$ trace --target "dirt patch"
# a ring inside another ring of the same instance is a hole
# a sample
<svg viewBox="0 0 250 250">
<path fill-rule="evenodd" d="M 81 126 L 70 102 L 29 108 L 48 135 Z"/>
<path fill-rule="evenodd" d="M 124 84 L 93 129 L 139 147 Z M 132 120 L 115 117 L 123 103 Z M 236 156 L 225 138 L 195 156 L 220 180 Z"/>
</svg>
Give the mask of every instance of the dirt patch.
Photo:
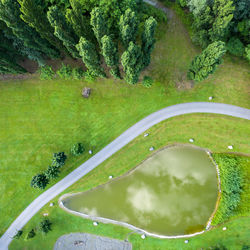
<svg viewBox="0 0 250 250">
<path fill-rule="evenodd" d="M 78 250 L 76 249 L 87 250 L 93 249 L 100 250 L 132 250 L 132 244 L 126 241 L 122 241 L 105 237 L 101 237 L 97 235 L 95 235 L 84 233 L 72 233 L 70 234 L 64 235 L 59 238 L 56 242 L 54 246 L 54 250 Z"/>
<path fill-rule="evenodd" d="M 192 80 L 188 80 L 185 73 L 182 73 L 177 79 L 176 84 L 176 88 L 179 90 L 185 90 L 193 88 L 194 84 L 194 83 Z"/>
</svg>

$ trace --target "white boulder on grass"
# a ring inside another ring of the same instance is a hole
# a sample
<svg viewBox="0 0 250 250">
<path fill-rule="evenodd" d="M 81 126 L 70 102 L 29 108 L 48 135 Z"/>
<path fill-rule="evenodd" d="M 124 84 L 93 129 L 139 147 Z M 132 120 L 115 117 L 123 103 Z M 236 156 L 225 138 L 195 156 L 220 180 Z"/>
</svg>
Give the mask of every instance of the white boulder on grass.
<svg viewBox="0 0 250 250">
<path fill-rule="evenodd" d="M 111 175 L 110 174 L 109 179 L 112 179 L 114 177 Z"/>
<path fill-rule="evenodd" d="M 195 139 L 191 138 L 190 137 L 189 142 L 193 143 L 195 141 L 193 140 Z"/>
<path fill-rule="evenodd" d="M 144 137 L 147 137 L 149 134 L 150 133 L 146 133 L 145 132 Z"/>
<path fill-rule="evenodd" d="M 93 222 L 93 225 L 96 226 L 98 225 L 98 222 Z"/>
<path fill-rule="evenodd" d="M 142 239 L 145 239 L 146 237 L 145 233 L 144 235 L 143 233 L 141 236 Z"/>
<path fill-rule="evenodd" d="M 213 98 L 211 95 L 209 98 L 210 102 Z"/>
<path fill-rule="evenodd" d="M 225 227 L 223 227 L 223 231 L 227 230 L 227 228 Z"/>
<path fill-rule="evenodd" d="M 187 244 L 189 241 L 190 240 L 187 240 L 183 241 Z"/>
<path fill-rule="evenodd" d="M 93 154 L 93 151 L 91 150 L 89 150 L 89 154 Z"/>
<path fill-rule="evenodd" d="M 48 216 L 48 213 L 44 213 L 43 216 Z"/>
<path fill-rule="evenodd" d="M 153 146 L 149 148 L 149 151 L 153 151 L 154 149 L 154 147 Z"/>
<path fill-rule="evenodd" d="M 232 147 L 234 146 L 230 145 L 229 144 L 228 149 L 232 150 L 234 148 Z"/>
<path fill-rule="evenodd" d="M 54 204 L 52 201 L 49 206 L 51 207 L 55 205 Z"/>
</svg>

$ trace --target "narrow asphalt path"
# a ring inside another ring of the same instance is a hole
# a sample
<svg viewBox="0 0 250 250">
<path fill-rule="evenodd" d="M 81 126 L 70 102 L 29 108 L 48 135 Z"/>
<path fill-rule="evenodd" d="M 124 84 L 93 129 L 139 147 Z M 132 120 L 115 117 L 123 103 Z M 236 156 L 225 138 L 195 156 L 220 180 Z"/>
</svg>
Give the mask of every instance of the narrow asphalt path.
<svg viewBox="0 0 250 250">
<path fill-rule="evenodd" d="M 221 114 L 245 119 L 250 120 L 250 109 L 248 109 L 226 104 L 202 102 L 195 102 L 191 103 L 186 103 L 169 106 L 149 115 L 128 129 L 113 141 L 92 157 L 56 184 L 47 190 L 35 199 L 15 220 L 0 239 L 0 250 L 6 250 L 16 232 L 22 228 L 40 209 L 52 199 L 54 198 L 67 188 L 95 168 L 138 136 L 154 125 L 169 118 L 185 114 L 198 113 L 206 113 Z"/>
</svg>

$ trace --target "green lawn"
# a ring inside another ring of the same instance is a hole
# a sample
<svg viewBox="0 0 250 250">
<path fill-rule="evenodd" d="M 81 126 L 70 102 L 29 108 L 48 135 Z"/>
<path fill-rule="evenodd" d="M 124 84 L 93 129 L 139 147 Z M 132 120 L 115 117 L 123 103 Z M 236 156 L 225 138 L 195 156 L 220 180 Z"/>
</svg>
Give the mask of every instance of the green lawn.
<svg viewBox="0 0 250 250">
<path fill-rule="evenodd" d="M 167 145 L 175 143 L 187 143 L 190 137 L 195 138 L 195 145 L 208 148 L 214 152 L 223 152 L 227 151 L 227 144 L 235 143 L 235 151 L 248 152 L 249 149 L 247 136 L 249 121 L 240 119 L 217 115 L 195 114 L 176 117 L 160 123 L 149 129 L 149 136 L 145 138 L 142 134 L 83 178 L 82 178 L 63 193 L 84 191 L 107 182 L 109 175 L 120 176 L 136 166 L 144 159 L 152 154 L 148 149 L 152 145 L 159 149 Z M 52 249 L 55 242 L 60 235 L 72 232 L 86 232 L 121 239 L 125 239 L 130 231 L 128 229 L 109 224 L 101 224 L 97 227 L 92 226 L 92 221 L 68 214 L 56 205 L 52 208 L 47 205 L 24 227 L 24 236 L 41 221 L 43 213 L 49 213 L 49 217 L 53 224 L 53 230 L 45 236 L 38 232 L 36 237 L 28 241 L 22 239 L 13 241 L 10 249 L 40 249 Z M 202 235 L 195 237 L 190 240 L 190 249 L 197 247 L 210 246 L 219 242 L 221 238 L 224 238 L 223 243 L 231 249 L 241 249 L 238 245 L 247 244 L 247 238 L 246 227 L 248 222 L 239 218 L 229 223 L 229 230 L 225 232 L 220 227 Z M 184 239 L 174 240 L 162 240 L 151 238 L 142 241 L 139 235 L 131 235 L 128 240 L 132 242 L 134 249 L 181 249 L 184 245 Z M 242 195 L 242 209 L 239 208 L 238 215 L 247 207 L 247 195 L 249 195 L 249 191 L 246 186 Z M 242 170 L 248 173 L 247 165 L 242 164 Z M 52 201 L 57 204 L 59 196 Z M 227 241 L 226 235 L 230 235 L 231 240 Z M 236 230 L 235 225 L 241 228 Z"/>
<path fill-rule="evenodd" d="M 46 81 L 39 81 L 36 76 L 29 80 L 0 82 L 0 174 L 0 191 L 2 195 L 0 205 L 0 236 L 11 223 L 34 198 L 38 196 L 41 192 L 30 187 L 30 181 L 33 175 L 46 169 L 50 163 L 52 152 L 65 151 L 68 155 L 71 145 L 77 142 L 83 142 L 87 149 L 91 147 L 97 152 L 129 127 L 147 115 L 161 108 L 178 103 L 198 101 L 208 101 L 209 96 L 215 96 L 213 101 L 227 103 L 250 108 L 248 92 L 249 88 L 249 65 L 243 60 L 227 57 L 216 73 L 207 80 L 194 86 L 191 90 L 188 84 L 178 90 L 176 86 L 183 77 L 192 58 L 200 51 L 193 46 L 185 29 L 177 17 L 173 17 L 167 25 L 163 24 L 159 27 L 158 40 L 153 54 L 152 63 L 146 73 L 155 79 L 155 83 L 151 89 L 147 89 L 140 85 L 130 86 L 123 81 L 101 80 L 94 83 L 87 83 L 83 81 L 64 81 L 60 80 Z M 196 119 L 191 116 L 175 118 L 179 125 L 186 125 L 181 129 L 177 129 L 159 145 L 158 138 L 162 138 L 160 133 L 151 140 L 155 146 L 161 146 L 174 142 L 186 142 L 190 136 L 198 138 L 200 134 L 205 133 L 201 141 L 197 140 L 196 144 L 218 151 L 226 151 L 229 144 L 235 144 L 235 151 L 246 152 L 250 149 L 247 143 L 247 137 L 249 122 L 237 119 L 205 115 Z M 62 170 L 61 178 L 67 174 L 86 160 L 90 156 L 86 153 L 76 159 L 70 156 Z M 138 159 L 123 169 L 118 169 L 118 175 L 134 166 L 142 160 L 147 154 L 147 149 Z M 85 85 L 93 89 L 90 99 L 83 99 L 80 92 Z M 201 119 L 210 119 L 208 124 L 203 124 L 207 128 L 198 134 Z M 209 132 L 214 126 L 217 137 L 211 140 Z M 77 221 L 82 225 L 82 221 L 69 215 L 64 215 Z M 144 150 L 150 145 L 150 139 L 144 146 Z M 91 187 L 99 182 L 88 183 Z M 64 231 L 56 232 L 60 235 Z M 187 134 L 185 128 L 190 130 Z M 161 125 L 156 125 L 159 130 Z"/>
</svg>

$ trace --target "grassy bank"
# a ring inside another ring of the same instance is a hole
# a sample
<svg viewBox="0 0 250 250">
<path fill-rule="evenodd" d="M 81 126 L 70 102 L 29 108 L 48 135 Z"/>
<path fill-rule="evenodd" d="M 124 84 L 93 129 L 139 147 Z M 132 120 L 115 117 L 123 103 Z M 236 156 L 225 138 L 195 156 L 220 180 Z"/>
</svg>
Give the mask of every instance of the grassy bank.
<svg viewBox="0 0 250 250">
<path fill-rule="evenodd" d="M 0 191 L 2 195 L 0 205 L 1 214 L 0 219 L 0 235 L 4 232 L 18 214 L 41 192 L 30 187 L 30 181 L 33 175 L 47 169 L 53 152 L 64 151 L 68 154 L 71 145 L 77 142 L 83 142 L 87 150 L 91 148 L 97 152 L 129 127 L 147 115 L 161 108 L 178 103 L 200 101 L 208 101 L 208 96 L 215 96 L 213 101 L 232 104 L 244 107 L 250 107 L 248 96 L 249 80 L 248 65 L 244 61 L 227 58 L 214 75 L 203 82 L 193 86 L 184 79 L 188 66 L 194 55 L 200 52 L 192 44 L 185 28 L 177 17 L 173 17 L 167 24 L 163 24 L 159 27 L 157 44 L 153 54 L 152 63 L 145 73 L 153 77 L 155 82 L 151 89 L 147 89 L 140 85 L 130 86 L 123 81 L 101 80 L 90 84 L 83 81 L 64 81 L 60 80 L 46 81 L 41 81 L 35 78 L 29 80 L 0 82 L 0 139 L 1 143 L 0 148 L 1 155 L 0 162 Z M 246 138 L 248 121 L 206 115 L 201 117 L 177 118 L 176 125 L 186 125 L 181 129 L 169 130 L 163 144 L 175 142 L 186 142 L 190 136 L 197 138 L 197 144 L 218 151 L 226 151 L 229 144 L 235 144 L 235 150 L 241 152 L 247 152 L 248 148 Z M 86 153 L 76 159 L 70 156 L 62 170 L 61 177 L 63 177 L 90 157 Z M 130 166 L 121 166 L 116 173 L 120 174 L 141 161 L 148 154 L 147 149 L 136 161 L 132 161 Z M 143 145 L 143 151 L 151 144 L 159 147 L 160 130 L 156 136 Z M 90 99 L 83 99 L 80 92 L 85 85 L 93 89 Z M 214 128 L 217 136 L 212 140 L 207 132 Z M 101 183 L 92 179 L 85 188 Z M 202 119 L 209 119 L 202 130 L 196 129 L 201 127 Z M 130 150 L 123 157 L 127 158 L 127 154 L 137 155 L 136 151 Z M 110 162 L 113 169 L 117 167 Z M 200 136 L 204 138 L 199 142 Z M 107 181 L 104 176 L 103 181 Z"/>
<path fill-rule="evenodd" d="M 247 138 L 245 138 L 249 121 L 224 116 L 216 115 L 195 114 L 193 115 L 185 115 L 173 118 L 158 124 L 149 130 L 149 136 L 145 138 L 141 135 L 83 178 L 82 178 L 63 193 L 84 191 L 107 182 L 110 174 L 116 177 L 121 175 L 137 165 L 143 160 L 151 154 L 148 147 L 153 146 L 157 149 L 176 142 L 183 143 L 187 143 L 190 137 L 195 138 L 195 145 L 201 146 L 209 149 L 215 152 L 225 152 L 229 144 L 234 142 L 236 147 L 235 151 L 248 152 Z M 97 227 L 93 226 L 91 221 L 69 214 L 60 209 L 57 204 L 58 197 L 52 201 L 57 205 L 51 208 L 47 205 L 36 215 L 32 219 L 24 228 L 24 237 L 31 229 L 36 227 L 43 217 L 43 213 L 49 213 L 49 219 L 53 222 L 52 231 L 45 236 L 40 233 L 34 238 L 28 241 L 22 239 L 13 241 L 10 249 L 38 249 L 37 246 L 47 249 L 52 249 L 55 242 L 60 235 L 72 232 L 86 232 L 110 237 L 120 239 L 126 239 L 129 230 L 118 226 L 101 224 Z M 191 239 L 188 245 L 184 244 L 184 239 L 168 240 L 161 240 L 152 238 L 148 238 L 144 241 L 137 235 L 132 234 L 129 238 L 133 245 L 133 249 L 181 249 L 185 246 L 191 249 L 211 246 L 218 244 L 222 238 L 224 244 L 231 249 L 240 249 L 241 244 L 247 244 L 247 220 L 243 220 L 235 217 L 236 219 L 226 223 L 229 231 L 223 232 L 221 226 L 209 232 Z M 248 191 L 244 188 L 242 195 L 242 206 L 246 206 Z M 247 170 L 244 164 L 240 164 L 240 168 L 243 172 Z M 243 157 L 241 162 L 245 162 L 248 158 Z M 221 130 L 222 125 L 225 129 Z M 235 138 L 239 138 L 237 142 Z M 231 237 L 228 242 L 229 235 Z"/>
</svg>

